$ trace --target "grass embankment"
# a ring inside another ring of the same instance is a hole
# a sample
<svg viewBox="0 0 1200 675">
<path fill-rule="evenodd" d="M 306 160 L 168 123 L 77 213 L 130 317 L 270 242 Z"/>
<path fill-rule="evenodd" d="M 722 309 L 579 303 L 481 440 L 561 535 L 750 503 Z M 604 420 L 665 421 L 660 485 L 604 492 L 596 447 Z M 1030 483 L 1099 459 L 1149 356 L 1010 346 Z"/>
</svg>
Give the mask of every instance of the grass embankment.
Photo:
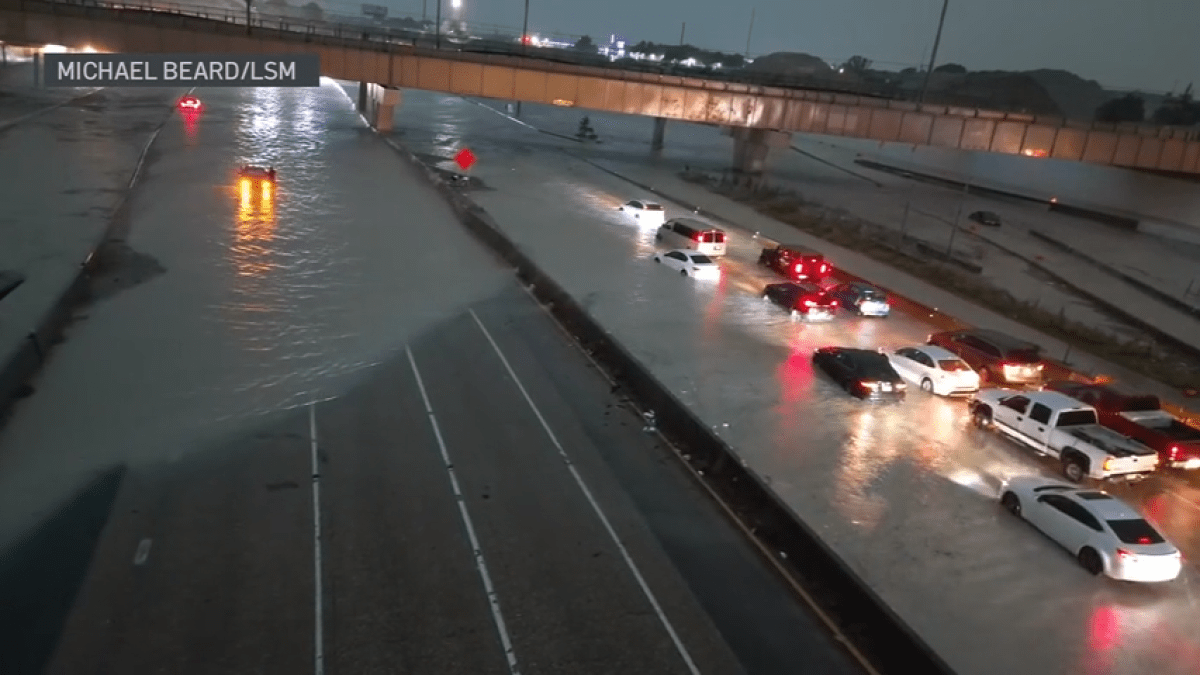
<svg viewBox="0 0 1200 675">
<path fill-rule="evenodd" d="M 681 176 L 687 181 L 704 186 L 711 191 L 753 208 L 760 213 L 819 238 L 855 251 L 926 281 L 971 302 L 987 308 L 1101 358 L 1182 390 L 1200 389 L 1199 363 L 1164 354 L 1151 343 L 1142 341 L 1124 341 L 1110 334 L 1065 318 L 1062 314 L 1041 309 L 1033 303 L 1021 300 L 981 279 L 941 262 L 924 260 L 901 251 L 885 237 L 878 236 L 875 226 L 863 223 L 856 226 L 844 215 L 831 219 L 827 210 L 805 200 L 796 192 L 774 188 L 752 189 L 720 182 L 704 174 L 688 173 Z"/>
</svg>

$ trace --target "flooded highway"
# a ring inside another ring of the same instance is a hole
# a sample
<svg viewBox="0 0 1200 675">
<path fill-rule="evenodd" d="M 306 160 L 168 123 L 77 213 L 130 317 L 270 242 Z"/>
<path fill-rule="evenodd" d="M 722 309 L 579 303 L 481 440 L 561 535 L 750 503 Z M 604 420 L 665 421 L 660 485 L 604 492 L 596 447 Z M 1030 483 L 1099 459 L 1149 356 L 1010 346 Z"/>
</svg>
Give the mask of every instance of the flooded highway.
<svg viewBox="0 0 1200 675">
<path fill-rule="evenodd" d="M 1178 581 L 1148 589 L 1089 577 L 1068 553 L 996 507 L 997 488 L 1008 477 L 1033 473 L 1058 477 L 1057 465 L 970 425 L 962 402 L 912 393 L 902 405 L 875 407 L 853 400 L 810 365 L 812 349 L 830 344 L 886 349 L 921 343 L 934 328 L 902 313 L 883 320 L 840 316 L 828 324 L 796 324 L 757 297 L 763 285 L 777 280 L 754 265 L 760 245 L 753 235 L 808 241 L 762 217 L 734 231 L 722 281 L 709 284 L 667 273 L 648 259 L 655 249 L 652 233 L 614 210 L 627 199 L 648 198 L 665 203 L 668 217 L 688 214 L 676 204 L 650 196 L 575 156 L 614 168 L 639 163 L 641 181 L 676 173 L 684 163 L 718 165 L 726 160 L 729 142 L 714 129 L 670 125 L 663 155 L 649 156 L 650 120 L 589 117 L 604 143 L 587 147 L 515 124 L 475 103 L 421 92 L 408 92 L 396 118 L 398 138 L 420 155 L 447 160 L 463 146 L 481 158 L 469 173 L 484 185 L 470 194 L 517 244 L 586 306 L 589 312 L 687 402 L 928 641 L 962 673 L 1144 673 L 1190 673 L 1200 667 L 1200 640 L 1185 628 L 1200 618 L 1192 593 L 1199 577 L 1193 564 Z M 1200 555 L 1200 506 L 1196 475 L 1167 472 L 1133 486 L 1113 486 L 1110 490 L 1134 503 L 1193 559 Z M 580 113 L 525 107 L 524 121 L 556 119 L 540 126 L 569 132 Z"/>
</svg>

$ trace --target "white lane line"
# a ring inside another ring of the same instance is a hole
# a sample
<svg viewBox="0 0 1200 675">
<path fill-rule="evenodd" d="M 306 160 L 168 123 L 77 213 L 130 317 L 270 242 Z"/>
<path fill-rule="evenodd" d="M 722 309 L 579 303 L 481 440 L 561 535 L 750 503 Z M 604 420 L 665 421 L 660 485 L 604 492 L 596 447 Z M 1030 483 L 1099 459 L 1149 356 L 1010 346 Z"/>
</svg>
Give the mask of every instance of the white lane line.
<svg viewBox="0 0 1200 675">
<path fill-rule="evenodd" d="M 514 648 L 505 623 L 498 596 L 495 589 L 461 489 L 435 414 L 410 348 L 406 347 L 406 352 L 444 463 L 474 555 L 476 564 L 491 610 L 499 637 L 506 656 L 510 675 L 520 675 Z"/>
<path fill-rule="evenodd" d="M 314 671 L 316 675 L 324 675 L 323 622 L 323 610 L 322 551 L 320 505 L 318 444 L 315 411 L 315 404 L 309 403 L 309 426 L 311 461 L 314 549 Z"/>
<path fill-rule="evenodd" d="M 487 339 L 526 401 L 531 408 L 581 490 L 621 554 L 626 563 L 690 671 L 694 675 L 701 675 L 695 663 L 627 549 L 570 458 L 525 388 L 496 342 L 474 311 L 469 309 L 470 314 Z"/>
<path fill-rule="evenodd" d="M 843 646 L 860 665 L 868 675 L 880 675 L 878 671 L 844 633 L 839 626 L 815 600 L 808 591 L 795 580 L 794 573 L 780 563 L 777 551 L 770 550 L 744 522 L 742 516 L 734 512 L 665 434 L 660 428 L 655 434 L 665 447 L 669 448 L 693 476 L 696 481 L 745 538 L 779 574 L 781 578 L 814 613 L 830 632 L 833 637 Z M 613 385 L 618 384 L 597 360 L 577 342 L 573 336 L 527 286 L 522 284 L 522 288 L 580 354 L 584 356 L 604 379 Z M 631 400 L 629 404 L 637 417 L 641 418 L 645 411 Z"/>
<path fill-rule="evenodd" d="M 133 563 L 136 567 L 144 564 L 148 558 L 152 542 L 148 537 L 140 541 L 136 549 Z"/>
</svg>

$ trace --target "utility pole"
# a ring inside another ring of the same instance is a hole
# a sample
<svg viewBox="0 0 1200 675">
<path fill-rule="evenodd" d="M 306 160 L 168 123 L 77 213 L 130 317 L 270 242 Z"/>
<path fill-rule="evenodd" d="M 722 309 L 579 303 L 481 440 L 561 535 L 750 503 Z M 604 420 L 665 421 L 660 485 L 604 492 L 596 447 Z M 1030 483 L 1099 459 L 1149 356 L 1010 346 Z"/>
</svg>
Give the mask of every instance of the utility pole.
<svg viewBox="0 0 1200 675">
<path fill-rule="evenodd" d="M 247 33 L 248 35 L 251 34 L 251 7 L 253 0 L 245 0 L 246 7 Z"/>
<path fill-rule="evenodd" d="M 684 39 L 686 28 L 686 22 L 683 22 L 681 27 L 680 46 L 684 46 Z"/>
<path fill-rule="evenodd" d="M 436 17 L 435 48 L 440 50 L 441 24 L 441 8 L 443 0 L 436 0 Z"/>
<path fill-rule="evenodd" d="M 422 23 L 424 23 L 427 19 L 427 4 L 428 0 L 423 0 Z"/>
<path fill-rule="evenodd" d="M 931 75 L 933 70 L 942 33 L 949 0 L 943 0 L 943 5 L 928 68 L 926 71 L 923 85 L 918 99 L 918 103 L 923 103 L 926 95 Z"/>
<path fill-rule="evenodd" d="M 752 8 L 752 11 L 745 52 L 744 57 L 748 59 L 751 41 L 752 32 L 754 23 L 755 17 L 756 8 Z"/>
</svg>

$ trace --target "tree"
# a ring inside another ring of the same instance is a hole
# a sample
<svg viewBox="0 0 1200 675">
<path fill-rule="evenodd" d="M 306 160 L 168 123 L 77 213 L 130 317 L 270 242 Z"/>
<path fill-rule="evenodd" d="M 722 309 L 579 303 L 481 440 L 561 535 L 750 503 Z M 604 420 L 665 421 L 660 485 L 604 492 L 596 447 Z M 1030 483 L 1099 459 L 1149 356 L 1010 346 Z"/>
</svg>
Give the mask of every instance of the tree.
<svg viewBox="0 0 1200 675">
<path fill-rule="evenodd" d="M 307 20 L 312 21 L 321 21 L 323 18 L 323 9 L 315 2 L 311 1 L 301 7 L 303 17 Z"/>
<path fill-rule="evenodd" d="M 937 73 L 960 74 L 967 74 L 968 70 L 962 65 L 953 63 L 948 63 L 935 67 L 932 72 Z"/>
<path fill-rule="evenodd" d="M 1158 125 L 1185 126 L 1191 126 L 1200 124 L 1200 104 L 1193 100 L 1191 92 L 1191 84 L 1180 96 L 1167 96 L 1152 116 L 1152 120 Z"/>
<path fill-rule="evenodd" d="M 584 35 L 575 43 L 574 48 L 575 49 L 582 52 L 592 53 L 597 51 L 597 47 L 592 38 L 588 35 Z"/>
<path fill-rule="evenodd" d="M 870 67 L 873 61 L 858 55 L 852 56 L 838 68 L 847 72 L 860 74 L 866 72 Z"/>
<path fill-rule="evenodd" d="M 1119 98 L 1111 99 L 1098 106 L 1095 112 L 1095 119 L 1099 122 L 1115 123 L 1130 122 L 1139 123 L 1145 121 L 1145 100 L 1137 94 L 1130 93 Z"/>
</svg>

